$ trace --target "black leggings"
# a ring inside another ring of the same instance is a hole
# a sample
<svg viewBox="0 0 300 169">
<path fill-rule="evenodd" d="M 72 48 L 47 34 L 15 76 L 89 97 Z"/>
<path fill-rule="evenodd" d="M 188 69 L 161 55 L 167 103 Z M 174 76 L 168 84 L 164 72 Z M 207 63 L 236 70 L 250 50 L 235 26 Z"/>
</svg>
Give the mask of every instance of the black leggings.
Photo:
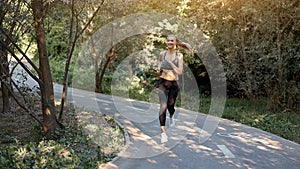
<svg viewBox="0 0 300 169">
<path fill-rule="evenodd" d="M 166 118 L 166 110 L 168 109 L 169 112 L 172 117 L 175 111 L 175 108 L 174 108 L 176 100 L 177 97 L 179 92 L 179 88 L 177 82 L 178 81 L 169 81 L 162 78 L 161 77 L 159 84 L 158 89 L 159 87 L 159 92 L 158 92 L 160 103 L 160 109 L 159 114 L 160 126 L 165 126 Z"/>
</svg>

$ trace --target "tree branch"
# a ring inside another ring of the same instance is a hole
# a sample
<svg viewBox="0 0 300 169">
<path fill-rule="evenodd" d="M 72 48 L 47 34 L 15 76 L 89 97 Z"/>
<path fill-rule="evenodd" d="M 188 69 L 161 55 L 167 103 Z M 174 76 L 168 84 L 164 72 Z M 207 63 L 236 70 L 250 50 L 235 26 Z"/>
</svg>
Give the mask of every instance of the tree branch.
<svg viewBox="0 0 300 169">
<path fill-rule="evenodd" d="M 26 66 L 15 54 L 15 53 L 4 44 L 3 41 L 0 41 L 1 44 L 5 47 L 7 51 L 11 53 L 11 54 L 17 61 L 22 67 L 34 80 L 40 84 L 41 84 L 41 83 L 40 79 L 35 76 Z"/>
<path fill-rule="evenodd" d="M 7 86 L 7 82 L 6 82 L 4 83 L 3 83 L 7 88 L 9 92 L 19 106 L 23 109 L 28 113 L 29 113 L 29 115 L 39 122 L 42 126 L 43 125 L 42 121 L 34 114 L 27 108 L 26 107 L 26 106 L 21 103 L 15 94 L 15 91 L 14 93 L 12 89 L 8 84 Z M 25 97 L 20 90 L 18 86 L 14 81 L 11 81 L 14 86 L 23 97 L 24 99 Z"/>
<path fill-rule="evenodd" d="M 100 10 L 105 0 L 102 0 L 101 4 L 97 7 L 96 11 L 94 12 L 92 16 L 84 27 L 80 32 L 75 34 L 75 36 L 73 40 L 74 41 L 69 44 L 72 44 L 68 54 L 68 57 L 66 62 L 65 71 L 63 86 L 62 96 L 61 101 L 61 107 L 59 115 L 58 120 L 61 120 L 62 118 L 63 112 L 65 105 L 65 101 L 67 98 L 67 90 L 68 74 L 71 60 L 75 46 L 76 42 L 78 39 L 83 33 L 87 28 L 92 21 L 96 15 Z M 72 18 L 73 16 L 73 11 L 72 13 Z M 77 33 L 77 29 L 76 27 L 76 31 Z M 74 1 L 71 2 L 74 3 Z M 74 7 L 73 4 L 72 7 Z M 77 23 L 78 25 L 78 22 Z"/>
<path fill-rule="evenodd" d="M 3 29 L 0 29 L 3 34 L 10 40 L 13 45 L 22 55 L 26 60 L 33 68 L 37 73 L 39 77 L 41 74 L 41 72 L 40 71 L 32 61 L 28 57 L 18 45 L 14 42 L 12 38 L 8 35 L 7 34 Z M 8 48 L 10 47 L 7 47 L 4 43 L 5 48 L 10 51 L 10 53 L 14 55 L 14 57 L 16 57 L 13 51 Z M 3 44 L 2 40 L 1 43 Z"/>
</svg>

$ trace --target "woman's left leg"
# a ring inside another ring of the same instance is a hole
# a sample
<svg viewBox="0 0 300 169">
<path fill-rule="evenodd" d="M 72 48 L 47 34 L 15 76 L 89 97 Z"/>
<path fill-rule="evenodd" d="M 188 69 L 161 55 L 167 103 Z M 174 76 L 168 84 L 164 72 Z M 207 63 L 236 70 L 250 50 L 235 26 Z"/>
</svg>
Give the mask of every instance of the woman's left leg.
<svg viewBox="0 0 300 169">
<path fill-rule="evenodd" d="M 173 82 L 172 86 L 169 91 L 168 95 L 167 108 L 170 114 L 170 118 L 172 118 L 175 112 L 175 105 L 177 97 L 179 92 L 179 88 L 177 82 L 175 82 L 177 81 Z"/>
</svg>

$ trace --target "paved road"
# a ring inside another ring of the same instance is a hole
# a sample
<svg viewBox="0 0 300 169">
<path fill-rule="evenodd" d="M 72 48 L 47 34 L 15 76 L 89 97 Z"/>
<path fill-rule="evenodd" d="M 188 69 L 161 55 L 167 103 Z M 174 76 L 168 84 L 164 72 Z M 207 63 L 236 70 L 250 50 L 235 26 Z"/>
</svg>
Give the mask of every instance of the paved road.
<svg viewBox="0 0 300 169">
<path fill-rule="evenodd" d="M 167 126 L 167 133 L 169 137 L 169 141 L 164 144 L 160 144 L 160 134 L 159 123 L 157 118 L 158 104 L 153 104 L 103 95 L 76 89 L 69 89 L 68 94 L 69 102 L 73 102 L 75 105 L 87 107 L 87 109 L 99 111 L 114 116 L 119 123 L 124 127 L 128 134 L 127 139 L 127 143 L 123 151 L 119 153 L 119 157 L 103 166 L 106 169 L 220 169 L 290 169 L 300 169 L 300 145 L 269 133 L 254 128 L 230 121 L 191 111 L 177 108 L 176 115 L 177 120 L 175 128 Z M 219 123 L 216 129 L 212 134 L 202 129 L 203 125 L 208 121 L 214 123 Z M 59 97 L 62 90 L 61 85 L 55 85 L 55 95 Z"/>
</svg>

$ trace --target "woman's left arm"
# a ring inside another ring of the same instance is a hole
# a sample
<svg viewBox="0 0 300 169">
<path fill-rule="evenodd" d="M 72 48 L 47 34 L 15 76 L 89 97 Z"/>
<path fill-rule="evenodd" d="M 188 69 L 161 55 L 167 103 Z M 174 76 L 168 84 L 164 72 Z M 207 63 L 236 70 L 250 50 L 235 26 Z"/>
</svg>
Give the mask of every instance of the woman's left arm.
<svg viewBox="0 0 300 169">
<path fill-rule="evenodd" d="M 167 61 L 170 65 L 176 74 L 180 74 L 178 75 L 182 74 L 183 70 L 183 57 L 182 53 L 178 53 L 178 68 L 172 61 L 168 60 Z"/>
</svg>

